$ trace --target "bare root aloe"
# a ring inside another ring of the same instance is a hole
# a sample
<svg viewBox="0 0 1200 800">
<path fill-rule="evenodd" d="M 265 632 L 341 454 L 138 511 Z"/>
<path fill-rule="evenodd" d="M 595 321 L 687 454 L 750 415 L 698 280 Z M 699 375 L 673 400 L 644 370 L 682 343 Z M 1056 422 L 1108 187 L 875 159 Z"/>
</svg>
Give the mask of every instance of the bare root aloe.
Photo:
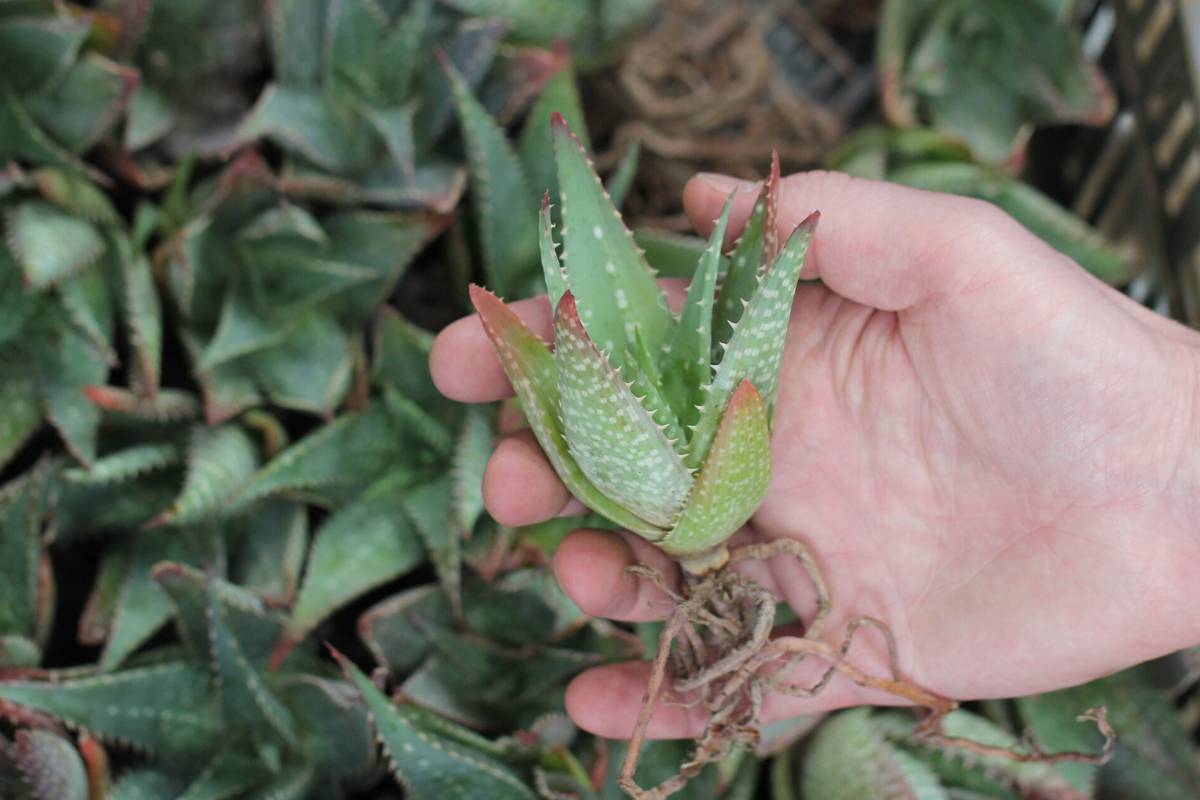
<svg viewBox="0 0 1200 800">
<path fill-rule="evenodd" d="M 658 585 L 673 601 L 621 773 L 620 785 L 634 797 L 655 800 L 669 796 L 739 743 L 751 745 L 759 740 L 759 712 L 766 693 L 814 696 L 837 674 L 929 710 L 916 732 L 923 739 L 963 749 L 983 746 L 941 734 L 939 723 L 958 704 L 902 678 L 892 634 L 882 622 L 863 616 L 850 621 L 840 650 L 823 639 L 831 603 L 817 560 L 800 541 L 788 540 L 731 549 L 728 539 L 749 520 L 766 495 L 771 473 L 769 440 L 792 301 L 819 216 L 814 212 L 785 238 L 778 235 L 779 167 L 777 159 L 741 238 L 727 261 L 721 253 L 732 205 L 728 200 L 702 254 L 680 313 L 673 315 L 655 276 L 600 183 L 584 150 L 560 115 L 552 123 L 562 221 L 560 257 L 546 197 L 540 224 L 542 266 L 554 316 L 553 351 L 492 293 L 472 286 L 472 300 L 543 450 L 568 489 L 588 507 L 657 545 L 677 562 L 683 575 L 678 593 L 660 571 L 637 565 L 630 571 Z M 633 780 L 647 729 L 669 679 L 674 700 L 706 709 L 709 719 L 691 755 L 674 776 L 647 790 Z M 801 561 L 816 591 L 819 606 L 804 635 L 771 639 L 776 607 L 773 593 L 731 567 L 738 562 L 791 555 Z M 880 630 L 888 643 L 892 669 L 887 677 L 872 676 L 845 659 L 852 636 L 864 625 Z M 775 679 L 780 667 L 812 657 L 828 664 L 814 686 L 795 686 Z M 1049 759 L 1088 759 L 1086 755 L 1068 752 Z"/>
</svg>

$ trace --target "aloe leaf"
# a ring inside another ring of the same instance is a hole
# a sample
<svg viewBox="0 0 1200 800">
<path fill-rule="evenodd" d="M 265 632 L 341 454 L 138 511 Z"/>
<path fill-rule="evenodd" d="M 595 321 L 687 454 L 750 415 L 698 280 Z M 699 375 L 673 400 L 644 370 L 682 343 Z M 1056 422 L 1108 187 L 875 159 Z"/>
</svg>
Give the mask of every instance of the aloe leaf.
<svg viewBox="0 0 1200 800">
<path fill-rule="evenodd" d="M 4 466 L 13 455 L 41 425 L 42 419 L 41 405 L 38 401 L 36 382 L 25 367 L 7 359 L 0 359 L 0 467 Z"/>
<path fill-rule="evenodd" d="M 273 603 L 290 603 L 293 598 L 305 560 L 308 540 L 308 523 L 307 510 L 303 504 L 275 499 L 258 504 L 245 518 L 239 530 L 230 532 L 230 579 L 237 584 L 252 589 Z"/>
<path fill-rule="evenodd" d="M 560 116 L 555 116 L 552 125 L 563 218 L 563 262 L 569 287 L 578 299 L 580 316 L 591 337 L 603 351 L 618 359 L 633 341 L 635 325 L 652 353 L 666 343 L 675 323 L 653 274 L 602 186 L 586 153 Z"/>
<path fill-rule="evenodd" d="M 664 356 L 661 368 L 665 394 L 679 420 L 685 425 L 693 424 L 704 399 L 705 388 L 712 379 L 711 356 L 712 344 L 713 308 L 722 248 L 733 201 L 732 195 L 726 202 L 692 279 L 673 338 Z"/>
<path fill-rule="evenodd" d="M 280 675 L 276 680 L 277 692 L 296 718 L 300 735 L 299 750 L 318 773 L 340 782 L 351 781 L 359 782 L 373 774 L 378 761 L 375 741 L 365 708 L 356 701 L 356 694 L 352 686 L 342 680 L 325 679 L 310 673 L 294 672 Z"/>
<path fill-rule="evenodd" d="M 797 227 L 752 296 L 728 343 L 706 394 L 704 405 L 689 445 L 688 464 L 695 467 L 705 459 L 723 411 L 736 386 L 744 380 L 750 380 L 766 402 L 768 417 L 772 414 L 778 391 L 778 380 L 797 281 L 819 216 L 814 213 Z M 769 251 L 769 241 L 763 245 Z"/>
<path fill-rule="evenodd" d="M 21 100 L 6 83 L 0 85 L 0 159 L 19 158 L 33 163 L 53 165 L 94 177 L 95 173 L 85 164 L 51 138 L 30 115 Z"/>
<path fill-rule="evenodd" d="M 939 784 L 936 777 L 928 767 L 887 742 L 871 718 L 870 709 L 862 708 L 842 712 L 831 718 L 819 728 L 808 747 L 803 761 L 802 796 L 826 798 L 830 800 L 855 800 L 868 797 L 902 797 L 914 800 L 949 800 L 949 796 Z"/>
<path fill-rule="evenodd" d="M 182 461 L 182 453 L 174 444 L 166 443 L 135 445 L 98 458 L 88 468 L 72 467 L 64 470 L 62 475 L 65 480 L 79 484 L 115 484 L 133 480 L 149 473 L 159 471 L 175 465 Z"/>
<path fill-rule="evenodd" d="M 255 373 L 268 397 L 278 406 L 318 414 L 329 417 L 344 398 L 348 390 L 353 364 L 352 344 L 342 327 L 327 314 L 315 311 L 305 315 L 291 327 L 283 341 L 271 348 L 254 354 L 250 357 Z"/>
<path fill-rule="evenodd" d="M 523 272 L 534 264 L 538 246 L 538 236 L 535 212 L 531 206 L 522 209 L 532 195 L 529 182 L 504 132 L 473 95 L 463 78 L 447 61 L 444 66 L 450 82 L 464 138 L 470 171 L 471 189 L 484 268 L 490 285 L 502 294 L 510 292 L 520 283 Z"/>
<path fill-rule="evenodd" d="M 224 731 L 211 703 L 210 679 L 206 671 L 186 662 L 170 661 L 161 664 L 125 670 L 114 674 L 88 677 L 63 677 L 57 680 L 24 680 L 0 681 L 0 699 L 45 712 L 90 732 L 103 740 L 124 743 L 152 753 L 178 754 L 208 750 Z"/>
<path fill-rule="evenodd" d="M 0 633 L 33 636 L 36 627 L 38 599 L 38 571 L 41 549 L 40 538 L 41 482 L 36 474 L 30 474 L 9 484 L 0 495 L 0 606 Z"/>
<path fill-rule="evenodd" d="M 187 787 L 180 777 L 163 770 L 147 767 L 136 767 L 123 771 L 112 787 L 106 800 L 178 800 L 180 794 Z"/>
<path fill-rule="evenodd" d="M 453 487 L 452 498 L 453 520 L 461 538 L 469 538 L 484 509 L 482 486 L 485 469 L 494 447 L 496 435 L 491 414 L 477 406 L 468 406 L 456 440 L 451 469 Z"/>
<path fill-rule="evenodd" d="M 269 780 L 271 773 L 269 766 L 248 753 L 240 752 L 236 745 L 228 745 L 214 753 L 200 771 L 179 794 L 177 800 L 217 800 L 241 796 L 245 792 Z"/>
<path fill-rule="evenodd" d="M 608 497 L 654 525 L 665 527 L 671 525 L 681 510 L 692 484 L 692 475 L 658 425 L 585 332 L 572 292 L 561 299 L 555 317 L 555 353 L 564 429 L 572 457 L 591 482 Z"/>
<path fill-rule="evenodd" d="M 153 399 L 120 387 L 91 385 L 84 387 L 84 396 L 101 411 L 150 423 L 167 424 L 191 420 L 199 416 L 200 405 L 193 393 L 176 389 L 161 389 Z"/>
<path fill-rule="evenodd" d="M 615 207 L 620 210 L 629 191 L 632 187 L 636 176 L 640 158 L 640 141 L 635 139 L 628 144 L 617 165 L 606 182 L 606 188 Z"/>
<path fill-rule="evenodd" d="M 557 246 L 553 237 L 553 223 L 551 219 L 550 195 L 548 191 L 543 195 L 539 217 L 539 249 L 545 287 L 552 308 L 556 308 L 567 288 L 566 277 L 557 253 Z"/>
<path fill-rule="evenodd" d="M 399 592 L 371 607 L 358 619 L 358 635 L 377 661 L 395 675 L 405 675 L 415 670 L 434 649 L 430 636 L 431 629 L 451 627 L 455 624 L 454 612 L 443 590 L 438 585 L 425 585 Z"/>
<path fill-rule="evenodd" d="M 263 600 L 252 591 L 228 582 L 214 573 L 209 563 L 203 569 L 172 561 L 159 561 L 150 572 L 151 576 L 165 591 L 172 604 L 175 627 L 183 644 L 194 657 L 209 666 L 215 677 L 220 666 L 213 658 L 213 628 L 212 615 L 213 603 L 219 604 L 223 615 L 223 622 L 229 633 L 240 645 L 245 660 L 255 669 L 265 669 L 274 652 L 274 646 L 286 622 L 281 613 L 267 607 Z"/>
<path fill-rule="evenodd" d="M 253 474 L 258 464 L 257 448 L 250 436 L 237 425 L 229 424 L 216 428 L 197 426 L 192 430 L 187 453 L 187 472 L 181 492 L 171 506 L 158 518 L 157 523 L 187 524 L 219 515 L 227 510 L 230 502 Z"/>
<path fill-rule="evenodd" d="M 316 534 L 303 581 L 287 624 L 287 635 L 291 641 L 299 641 L 331 612 L 349 600 L 408 571 L 419 563 L 423 555 L 420 539 L 407 520 L 404 510 L 407 489 L 413 482 L 412 473 L 400 469 L 375 481 L 358 498 L 329 517 Z"/>
<path fill-rule="evenodd" d="M 716 302 L 713 329 L 713 363 L 719 362 L 723 351 L 717 346 L 729 342 L 746 305 L 757 289 L 766 264 L 765 249 L 769 205 L 774 202 L 777 190 L 776 173 L 772 172 L 771 177 L 760 192 L 751 214 L 729 258 L 728 269 L 722 277 Z"/>
<path fill-rule="evenodd" d="M 680 764 L 685 763 L 690 756 L 691 743 L 685 740 L 646 741 L 641 753 L 635 777 L 636 782 L 643 787 L 656 786 L 678 773 Z M 618 785 L 618 778 L 628 745 L 622 741 L 609 742 L 609 751 L 604 781 L 598 794 L 599 800 L 624 800 L 628 796 Z M 677 800 L 707 800 L 721 796 L 719 786 L 720 777 L 715 765 L 709 765 L 673 798 Z"/>
<path fill-rule="evenodd" d="M 92 223 L 70 215 L 51 204 L 40 200 L 26 200 L 10 208 L 6 216 L 6 234 L 9 247 L 24 271 L 26 284 L 39 289 L 59 282 L 94 262 L 104 251 L 104 238 Z"/>
<path fill-rule="evenodd" d="M 26 106 L 30 113 L 51 136 L 70 151 L 82 153 L 101 139 L 119 118 L 123 110 L 128 104 L 138 80 L 138 72 L 91 52 L 84 54 L 49 91 L 28 97 Z"/>
<path fill-rule="evenodd" d="M 619 525 L 654 540 L 661 538 L 664 530 L 637 516 L 609 498 L 592 483 L 571 455 L 560 419 L 559 392 L 555 359 L 544 342 L 529 330 L 519 318 L 492 293 L 473 285 L 470 290 L 472 301 L 479 315 L 485 331 L 495 347 L 501 363 L 521 402 L 530 426 L 555 470 L 570 492 L 584 504 Z"/>
<path fill-rule="evenodd" d="M 57 291 L 62 306 L 71 320 L 85 335 L 107 365 L 115 365 L 118 360 L 113 344 L 114 312 L 111 298 L 105 275 L 99 269 L 86 268 L 71 275 L 58 284 Z"/>
<path fill-rule="evenodd" d="M 547 192 L 553 201 L 558 195 L 558 180 L 554 163 L 545 156 L 554 147 L 551 128 L 551 116 L 556 113 L 560 115 L 571 130 L 575 131 L 584 149 L 591 153 L 591 147 L 574 69 L 568 62 L 548 81 L 527 115 L 517 145 L 521 164 L 529 179 L 529 183 L 534 192 Z"/>
<path fill-rule="evenodd" d="M 62 77 L 75 61 L 91 27 L 85 20 L 72 18 L 64 15 L 42 17 L 18 15 L 0 20 L 0 66 L 10 86 L 18 93 L 34 92 L 47 88 Z"/>
<path fill-rule="evenodd" d="M 83 762 L 76 750 L 68 740 L 49 730 L 17 730 L 12 751 L 18 767 L 37 800 L 88 800 L 88 779 Z"/>
<path fill-rule="evenodd" d="M 375 404 L 366 412 L 345 414 L 289 447 L 266 465 L 247 483 L 238 499 L 239 504 L 247 504 L 256 499 L 287 493 L 294 494 L 329 488 L 360 488 L 366 482 L 379 475 L 402 454 L 397 441 L 401 433 L 382 404 Z"/>
<path fill-rule="evenodd" d="M 95 581 L 79 619 L 77 637 L 80 643 L 89 646 L 102 645 L 110 635 L 114 615 L 126 580 L 129 574 L 129 558 L 125 548 L 111 547 L 101 556 Z"/>
<path fill-rule="evenodd" d="M 451 454 L 453 447 L 453 434 L 450 428 L 419 405 L 395 390 L 387 389 L 384 393 L 384 403 L 403 430 L 428 448 L 429 454 L 434 456 L 437 461 L 442 461 Z"/>
<path fill-rule="evenodd" d="M 311 89 L 300 89 L 271 83 L 265 89 L 239 130 L 237 139 L 247 143 L 261 136 L 299 154 L 312 163 L 336 173 L 351 173 L 368 165 L 370 161 L 371 142 L 366 134 L 368 130 L 355 121 L 356 114 L 347 98 L 337 99 L 332 93 Z"/>
<path fill-rule="evenodd" d="M 149 261 L 142 254 L 134 255 L 126 246 L 121 254 L 123 286 L 123 309 L 126 328 L 136 356 L 138 368 L 136 373 L 140 390 L 152 398 L 157 394 L 160 376 L 163 340 L 162 310 L 152 275 Z"/>
<path fill-rule="evenodd" d="M 462 530 L 454 519 L 453 482 L 450 476 L 445 476 L 409 490 L 404 497 L 403 506 L 432 561 L 440 582 L 456 614 L 461 614 L 461 603 Z"/>
<path fill-rule="evenodd" d="M 523 39 L 549 43 L 559 39 L 573 39 L 589 24 L 590 7 L 558 3 L 551 0 L 445 0 L 446 4 L 467 15 L 502 19 L 511 27 L 513 34 Z"/>
<path fill-rule="evenodd" d="M 659 545 L 668 553 L 683 556 L 701 553 L 719 545 L 750 518 L 765 496 L 770 480 L 771 467 L 768 417 L 763 399 L 750 381 L 744 380 L 730 398 L 708 456 L 677 525 Z"/>
<path fill-rule="evenodd" d="M 468 18 L 459 23 L 452 33 L 440 41 L 447 59 L 462 76 L 468 85 L 473 89 L 479 85 L 493 64 L 508 26 L 503 20 L 492 18 Z M 444 132 L 454 113 L 454 102 L 447 75 L 443 70 L 426 69 L 417 71 L 420 82 L 417 91 L 421 99 L 422 112 L 417 118 L 416 136 L 419 151 L 430 149 Z"/>
<path fill-rule="evenodd" d="M 533 800 L 536 796 L 520 779 L 505 766 L 482 753 L 421 725 L 421 716 L 413 709 L 394 705 L 354 666 L 337 654 L 339 662 L 367 706 L 393 773 L 411 796 L 418 799 L 443 797 L 448 795 L 489 797 L 495 800 Z"/>
<path fill-rule="evenodd" d="M 223 720 L 228 724 L 255 729 L 271 729 L 289 744 L 295 745 L 294 721 L 287 709 L 271 691 L 229 628 L 222 602 L 217 598 L 211 577 L 207 582 L 207 609 L 211 664 L 216 677 L 220 708 Z"/>
<path fill-rule="evenodd" d="M 684 429 L 666 394 L 662 378 L 654 359 L 639 333 L 635 331 L 635 342 L 626 352 L 626 357 L 620 371 L 621 376 L 660 429 L 667 440 L 678 453 L 685 453 L 687 440 Z"/>
<path fill-rule="evenodd" d="M 35 371 L 47 418 L 60 435 L 69 451 L 77 460 L 86 465 L 96 457 L 99 416 L 97 408 L 89 401 L 84 392 L 86 386 L 102 383 L 108 371 L 102 357 L 84 336 L 75 332 L 73 328 L 61 324 L 36 347 Z M 52 319 L 45 319 L 45 324 L 52 324 Z"/>
<path fill-rule="evenodd" d="M 390 387 L 432 413 L 446 405 L 446 400 L 433 383 L 428 366 L 429 355 L 433 339 L 433 335 L 407 321 L 392 306 L 383 306 L 376 319 L 373 340 L 372 378 L 377 383 Z"/>
<path fill-rule="evenodd" d="M 1128 671 L 1067 690 L 1017 699 L 1020 714 L 1029 725 L 1034 738 L 1046 751 L 1073 750 L 1099 752 L 1103 737 L 1090 724 L 1075 720 L 1081 709 L 1103 705 L 1107 708 L 1109 721 L 1119 736 L 1113 761 L 1099 768 L 1084 764 L 1068 764 L 1061 768 L 1082 791 L 1089 791 L 1097 777 L 1102 796 L 1125 797 L 1142 797 L 1171 800 L 1195 797 L 1200 790 L 1200 768 L 1197 764 L 1195 748 L 1166 696 L 1143 683 L 1136 671 Z"/>
</svg>

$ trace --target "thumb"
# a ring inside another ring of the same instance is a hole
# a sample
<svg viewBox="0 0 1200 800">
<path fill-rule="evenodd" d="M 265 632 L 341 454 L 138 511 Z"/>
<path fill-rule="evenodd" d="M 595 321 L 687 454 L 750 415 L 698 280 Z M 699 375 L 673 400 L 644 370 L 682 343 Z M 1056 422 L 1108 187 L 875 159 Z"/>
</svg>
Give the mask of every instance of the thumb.
<svg viewBox="0 0 1200 800">
<path fill-rule="evenodd" d="M 849 299 L 881 310 L 898 311 L 916 306 L 933 296 L 957 293 L 984 271 L 998 271 L 1020 256 L 1026 263 L 1032 253 L 1049 252 L 1043 243 L 994 206 L 986 202 L 824 171 L 812 171 L 790 175 L 781 181 L 777 223 L 781 237 L 786 237 L 812 211 L 819 210 L 822 216 L 803 270 L 804 279 L 820 278 L 833 291 Z M 761 183 L 752 183 L 717 174 L 701 173 L 690 180 L 683 192 L 684 208 L 697 231 L 706 236 L 731 191 L 737 190 L 729 226 L 731 241 L 739 235 L 751 213 Z"/>
</svg>

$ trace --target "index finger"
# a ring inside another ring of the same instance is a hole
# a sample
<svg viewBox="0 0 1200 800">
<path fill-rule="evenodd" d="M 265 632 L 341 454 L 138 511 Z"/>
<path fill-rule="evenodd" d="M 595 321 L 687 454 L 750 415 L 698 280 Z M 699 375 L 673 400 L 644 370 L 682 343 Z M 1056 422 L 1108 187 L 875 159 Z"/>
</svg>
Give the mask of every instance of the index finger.
<svg viewBox="0 0 1200 800">
<path fill-rule="evenodd" d="M 430 356 L 430 369 L 433 380 L 439 391 L 452 400 L 471 403 L 491 402 L 512 396 L 514 392 L 493 347 L 476 314 L 458 320 L 443 329 L 434 342 Z M 509 308 L 537 335 L 548 343 L 552 340 L 552 315 L 548 299 L 545 295 L 508 304 Z"/>
</svg>

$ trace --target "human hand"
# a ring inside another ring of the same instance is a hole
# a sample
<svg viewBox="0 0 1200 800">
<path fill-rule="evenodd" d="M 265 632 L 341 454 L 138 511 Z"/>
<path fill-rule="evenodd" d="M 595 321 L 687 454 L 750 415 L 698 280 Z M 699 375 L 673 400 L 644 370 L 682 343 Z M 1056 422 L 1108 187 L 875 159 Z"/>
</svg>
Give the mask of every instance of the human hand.
<svg viewBox="0 0 1200 800">
<path fill-rule="evenodd" d="M 784 179 L 779 224 L 784 235 L 814 208 L 823 214 L 803 275 L 822 282 L 799 287 L 790 325 L 772 438 L 773 479 L 765 502 L 731 545 L 789 537 L 808 543 L 825 573 L 834 603 L 826 634 L 835 642 L 848 618 L 870 614 L 894 631 L 904 675 L 939 694 L 961 699 L 1022 695 L 1072 685 L 1200 641 L 1200 406 L 1200 335 L 1156 315 L 1100 283 L 989 204 L 817 171 Z M 661 618 L 671 605 L 650 583 L 624 571 L 641 562 L 671 572 L 671 560 L 637 536 L 580 529 L 563 541 L 554 568 L 565 590 L 587 614 L 633 621 Z M 578 509 L 527 431 L 502 440 L 488 467 L 483 489 L 489 510 L 502 524 L 527 524 Z M 430 357 L 434 380 L 447 396 L 467 402 L 494 401 L 512 392 L 478 319 L 471 316 L 443 330 Z M 577 724 L 602 736 L 629 736 L 648 678 L 649 664 L 629 663 L 594 668 L 575 678 L 566 705 Z M 895 702 L 838 678 L 816 699 L 769 695 L 763 706 L 763 721 L 855 704 Z M 807 620 L 814 613 L 815 593 L 796 560 L 779 557 L 743 567 Z M 685 208 L 701 233 L 707 234 L 733 184 L 717 176 L 698 176 L 685 189 Z M 704 727 L 702 710 L 664 704 L 656 712 L 650 736 L 695 736 Z M 864 631 L 850 659 L 882 675 L 887 661 L 882 641 Z M 552 320 L 545 297 L 512 305 L 531 327 L 549 341 Z M 755 196 L 748 186 L 734 206 L 729 229 L 739 231 Z M 804 664 L 795 678 L 802 682 L 816 665 Z"/>
</svg>

